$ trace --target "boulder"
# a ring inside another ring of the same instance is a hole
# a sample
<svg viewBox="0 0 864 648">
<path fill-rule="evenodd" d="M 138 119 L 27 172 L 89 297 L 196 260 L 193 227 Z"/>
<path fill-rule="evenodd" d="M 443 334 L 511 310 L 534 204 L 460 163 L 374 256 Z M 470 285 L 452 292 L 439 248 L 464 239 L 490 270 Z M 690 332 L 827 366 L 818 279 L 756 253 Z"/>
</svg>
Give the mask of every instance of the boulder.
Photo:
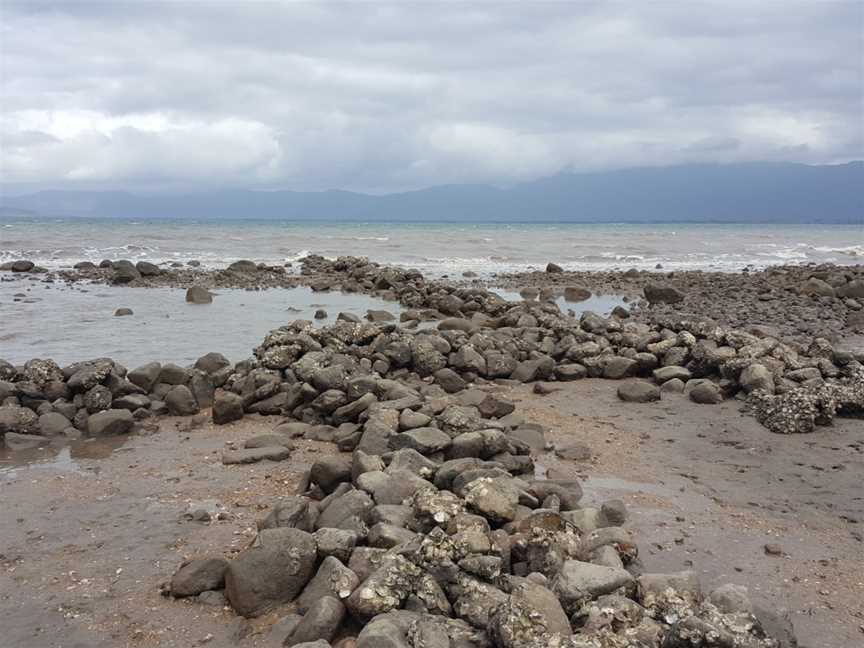
<svg viewBox="0 0 864 648">
<path fill-rule="evenodd" d="M 741 373 L 739 377 L 739 383 L 744 391 L 748 394 L 756 390 L 763 390 L 769 393 L 773 394 L 775 390 L 774 378 L 772 373 L 763 365 L 758 363 L 754 363 L 746 367 Z"/>
<path fill-rule="evenodd" d="M 685 296 L 681 291 L 667 284 L 650 283 L 645 286 L 643 290 L 645 298 L 650 304 L 665 303 L 669 304 L 676 303 L 683 301 Z"/>
<path fill-rule="evenodd" d="M 225 576 L 225 594 L 233 608 L 240 614 L 246 617 L 258 616 L 278 605 L 292 601 L 308 583 L 314 571 L 317 550 L 314 539 L 310 533 L 290 528 L 275 528 L 260 531 L 254 545 L 241 553 L 230 562 Z"/>
<path fill-rule="evenodd" d="M 115 266 L 114 273 L 111 281 L 115 284 L 125 284 L 141 278 L 140 272 L 133 266 L 131 264 L 127 265 L 123 265 Z"/>
<path fill-rule="evenodd" d="M 134 424 L 134 418 L 131 411 L 125 409 L 110 409 L 92 414 L 87 420 L 87 430 L 89 435 L 94 437 L 124 434 L 130 432 Z"/>
<path fill-rule="evenodd" d="M 336 634 L 345 616 L 346 611 L 343 603 L 332 596 L 324 596 L 316 601 L 308 610 L 300 622 L 282 644 L 287 647 L 304 645 L 308 642 L 314 642 L 321 641 L 323 646 L 330 646 L 329 642 Z"/>
<path fill-rule="evenodd" d="M 550 261 L 545 268 L 546 273 L 563 273 L 563 268 L 559 265 Z"/>
<path fill-rule="evenodd" d="M 640 380 L 628 380 L 621 384 L 617 391 L 618 397 L 623 401 L 628 402 L 645 403 L 660 400 L 660 390 L 656 385 Z"/>
<path fill-rule="evenodd" d="M 586 288 L 581 286 L 569 286 L 564 288 L 564 297 L 566 301 L 575 302 L 579 302 L 587 300 L 592 296 L 592 292 Z"/>
<path fill-rule="evenodd" d="M 170 414 L 178 416 L 190 416 L 198 413 L 199 407 L 195 397 L 187 386 L 182 384 L 173 386 L 166 395 L 164 399 Z"/>
<path fill-rule="evenodd" d="M 835 297 L 835 290 L 831 285 L 824 281 L 815 277 L 811 277 L 803 283 L 800 289 L 801 294 L 816 296 Z"/>
<path fill-rule="evenodd" d="M 197 559 L 184 563 L 172 577 L 168 588 L 173 597 L 183 597 L 196 596 L 204 591 L 221 589 L 224 585 L 226 571 L 229 563 L 222 557 Z"/>
<path fill-rule="evenodd" d="M 213 423 L 220 425 L 242 419 L 244 413 L 243 398 L 233 392 L 217 389 L 215 392 L 212 411 Z"/>
<path fill-rule="evenodd" d="M 39 434 L 39 418 L 32 410 L 16 405 L 4 405 L 0 407 L 0 438 L 7 433 L 30 434 Z"/>
<path fill-rule="evenodd" d="M 701 380 L 689 390 L 689 397 L 693 402 L 701 404 L 716 404 L 723 401 L 723 393 L 720 387 L 716 384 L 707 380 Z"/>
<path fill-rule="evenodd" d="M 192 286 L 187 289 L 185 299 L 187 303 L 198 304 L 208 304 L 213 302 L 213 294 L 203 287 L 199 286 Z"/>
<path fill-rule="evenodd" d="M 154 276 L 159 275 L 161 271 L 158 266 L 152 263 L 145 261 L 139 261 L 135 266 L 141 276 Z"/>
<path fill-rule="evenodd" d="M 72 423 L 67 418 L 61 414 L 56 412 L 49 412 L 39 416 L 39 426 L 40 434 L 47 437 L 53 437 L 62 435 L 66 429 L 72 427 Z"/>
<path fill-rule="evenodd" d="M 162 368 L 161 364 L 157 362 L 152 362 L 136 368 L 129 372 L 126 377 L 131 382 L 141 388 L 146 392 L 150 392 L 158 379 Z"/>
<path fill-rule="evenodd" d="M 612 593 L 621 588 L 631 588 L 635 586 L 635 579 L 631 574 L 622 568 L 610 567 L 574 560 L 566 560 L 551 582 L 552 589 L 566 609 L 578 608 L 585 601 L 603 595 Z"/>
<path fill-rule="evenodd" d="M 32 271 L 35 267 L 34 263 L 28 260 L 17 260 L 11 263 L 10 270 L 16 273 L 28 272 Z"/>
</svg>

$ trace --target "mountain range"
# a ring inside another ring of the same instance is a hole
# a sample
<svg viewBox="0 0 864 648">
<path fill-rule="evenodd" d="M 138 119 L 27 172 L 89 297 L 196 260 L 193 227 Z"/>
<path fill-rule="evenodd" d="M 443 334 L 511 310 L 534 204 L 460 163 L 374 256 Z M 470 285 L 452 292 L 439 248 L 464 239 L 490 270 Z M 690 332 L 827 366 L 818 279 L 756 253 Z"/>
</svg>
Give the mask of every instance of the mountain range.
<svg viewBox="0 0 864 648">
<path fill-rule="evenodd" d="M 240 219 L 414 222 L 740 222 L 765 223 L 864 223 L 864 160 L 843 164 L 819 166 L 789 163 L 698 164 L 559 174 L 501 189 L 488 185 L 447 185 L 406 192 L 377 195 L 338 190 L 311 192 L 229 189 L 179 194 L 142 195 L 123 191 L 41 191 L 26 195 L 0 195 L 0 218 L 46 216 L 50 217 Z"/>
</svg>

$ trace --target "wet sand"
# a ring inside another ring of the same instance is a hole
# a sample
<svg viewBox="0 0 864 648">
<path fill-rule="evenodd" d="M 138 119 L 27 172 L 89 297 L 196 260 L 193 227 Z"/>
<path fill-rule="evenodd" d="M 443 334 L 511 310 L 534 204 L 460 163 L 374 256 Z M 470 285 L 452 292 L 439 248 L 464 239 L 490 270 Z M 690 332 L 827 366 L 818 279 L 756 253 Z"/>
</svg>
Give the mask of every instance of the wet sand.
<svg viewBox="0 0 864 648">
<path fill-rule="evenodd" d="M 547 437 L 560 446 L 583 442 L 594 451 L 591 462 L 565 461 L 546 451 L 535 458 L 553 477 L 578 475 L 585 480 L 586 506 L 615 496 L 626 500 L 647 569 L 662 571 L 693 567 L 701 572 L 706 587 L 729 581 L 748 585 L 755 601 L 790 610 L 801 645 L 813 648 L 845 648 L 861 644 L 864 621 L 864 546 L 861 535 L 864 509 L 859 480 L 864 466 L 864 427 L 859 420 L 842 420 L 811 435 L 777 436 L 762 428 L 733 401 L 702 407 L 674 395 L 655 405 L 623 404 L 615 397 L 615 382 L 590 379 L 557 385 L 561 389 L 547 396 L 534 395 L 529 386 L 489 386 L 518 401 L 518 414 L 551 427 Z M 318 453 L 336 453 L 334 445 L 301 440 L 289 461 L 241 466 L 222 466 L 220 449 L 272 428 L 278 419 L 249 416 L 239 422 L 219 427 L 206 422 L 190 430 L 189 419 L 160 418 L 157 431 L 120 440 L 80 442 L 58 459 L 14 467 L 7 454 L 0 458 L 0 480 L 4 496 L 4 524 L 0 525 L 0 605 L 7 645 L 74 648 L 120 646 L 278 646 L 281 638 L 270 630 L 280 610 L 250 623 L 221 608 L 161 597 L 159 587 L 184 559 L 241 550 L 255 537 L 255 523 L 281 495 L 294 494 L 302 474 Z M 189 503 L 215 499 L 226 507 L 230 519 L 208 522 L 182 519 Z M 765 544 L 779 544 L 784 555 L 765 555 Z M 56 450 L 35 451 L 51 459 Z"/>
</svg>

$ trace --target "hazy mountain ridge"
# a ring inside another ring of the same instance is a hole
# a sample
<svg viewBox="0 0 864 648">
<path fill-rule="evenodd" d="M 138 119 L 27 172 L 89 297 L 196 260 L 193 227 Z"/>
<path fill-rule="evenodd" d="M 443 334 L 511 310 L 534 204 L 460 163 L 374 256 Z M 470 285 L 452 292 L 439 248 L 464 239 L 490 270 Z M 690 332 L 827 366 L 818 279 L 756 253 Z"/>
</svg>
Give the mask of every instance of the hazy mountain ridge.
<svg viewBox="0 0 864 648">
<path fill-rule="evenodd" d="M 338 190 L 318 192 L 227 190 L 167 195 L 140 195 L 119 191 L 44 191 L 25 195 L 0 197 L 0 216 L 23 210 L 45 216 L 141 218 L 248 218 L 298 220 L 443 222 L 655 222 L 864 223 L 864 161 L 837 165 L 815 166 L 787 163 L 756 163 L 721 165 L 693 165 L 560 174 L 502 189 L 486 185 L 450 185 L 384 195 L 374 195 Z"/>
</svg>

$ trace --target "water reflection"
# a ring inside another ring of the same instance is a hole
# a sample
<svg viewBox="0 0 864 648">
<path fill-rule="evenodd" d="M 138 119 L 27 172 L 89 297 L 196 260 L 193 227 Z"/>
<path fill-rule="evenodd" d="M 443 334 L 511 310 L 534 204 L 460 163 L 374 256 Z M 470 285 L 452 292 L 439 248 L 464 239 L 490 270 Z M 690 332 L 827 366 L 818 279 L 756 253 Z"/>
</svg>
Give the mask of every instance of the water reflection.
<svg viewBox="0 0 864 648">
<path fill-rule="evenodd" d="M 80 472 L 85 469 L 82 465 L 84 461 L 105 459 L 129 440 L 128 434 L 120 436 L 69 441 L 58 439 L 52 440 L 49 444 L 34 448 L 24 448 L 16 449 L 0 446 L 0 475 L 6 478 L 14 478 L 20 470 L 38 469 L 48 469 L 64 472 Z"/>
</svg>

